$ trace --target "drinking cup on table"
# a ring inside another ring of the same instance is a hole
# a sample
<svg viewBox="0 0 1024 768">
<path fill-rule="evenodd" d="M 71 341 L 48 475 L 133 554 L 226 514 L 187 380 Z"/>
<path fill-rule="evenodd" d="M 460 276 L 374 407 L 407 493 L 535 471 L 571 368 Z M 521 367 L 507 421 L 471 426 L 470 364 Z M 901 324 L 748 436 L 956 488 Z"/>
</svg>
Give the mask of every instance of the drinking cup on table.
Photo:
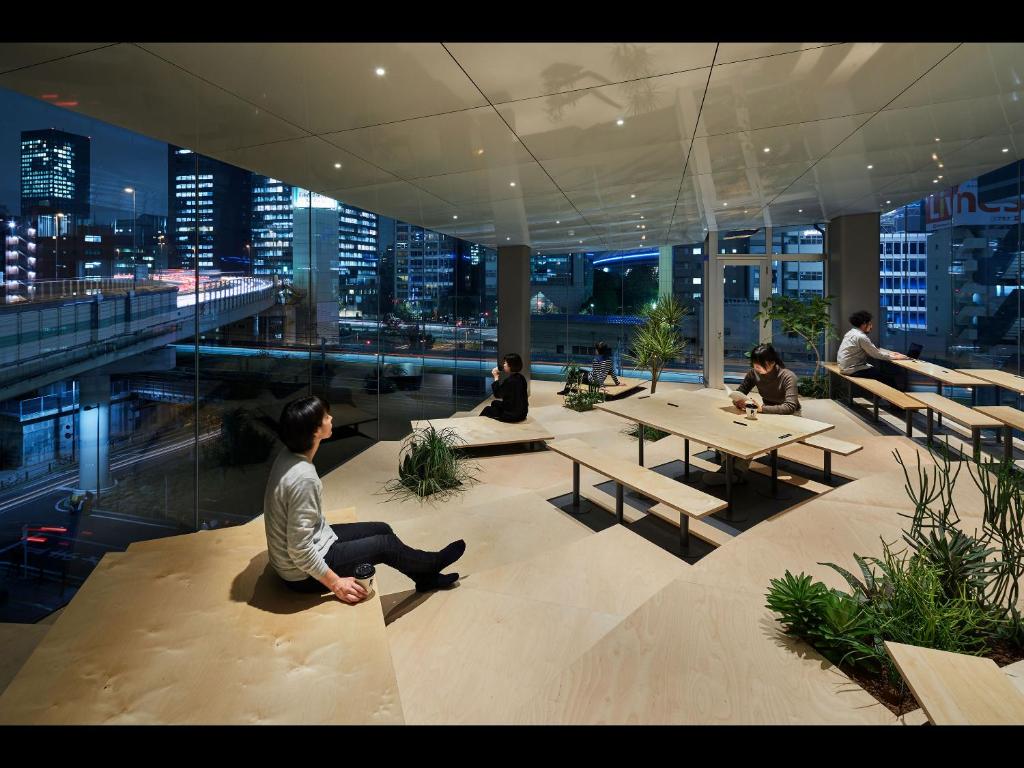
<svg viewBox="0 0 1024 768">
<path fill-rule="evenodd" d="M 746 418 L 749 420 L 757 420 L 757 408 L 756 403 L 752 399 L 748 399 L 745 404 L 746 412 Z"/>
</svg>

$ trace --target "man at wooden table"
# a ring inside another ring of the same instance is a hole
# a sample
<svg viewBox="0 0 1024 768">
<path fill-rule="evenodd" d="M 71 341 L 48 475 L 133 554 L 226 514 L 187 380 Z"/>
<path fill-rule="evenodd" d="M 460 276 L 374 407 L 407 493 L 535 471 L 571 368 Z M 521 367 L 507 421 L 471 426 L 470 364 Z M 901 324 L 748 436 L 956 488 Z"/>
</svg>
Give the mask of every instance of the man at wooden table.
<svg viewBox="0 0 1024 768">
<path fill-rule="evenodd" d="M 876 379 L 903 391 L 907 389 L 906 371 L 895 366 L 887 365 L 888 361 L 908 359 L 906 355 L 894 352 L 884 352 L 875 346 L 867 334 L 873 329 L 872 314 L 862 310 L 853 313 L 848 320 L 853 328 L 844 336 L 837 353 L 837 363 L 842 374 L 854 377 Z M 868 362 L 869 357 L 878 360 L 878 365 Z"/>
</svg>

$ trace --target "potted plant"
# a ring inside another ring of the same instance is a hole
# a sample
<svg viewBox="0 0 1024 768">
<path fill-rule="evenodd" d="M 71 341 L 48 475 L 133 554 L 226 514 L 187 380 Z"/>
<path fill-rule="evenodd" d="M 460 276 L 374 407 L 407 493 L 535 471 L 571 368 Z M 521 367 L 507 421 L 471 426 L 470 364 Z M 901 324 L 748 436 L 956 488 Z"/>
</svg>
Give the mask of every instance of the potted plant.
<svg viewBox="0 0 1024 768">
<path fill-rule="evenodd" d="M 659 378 L 666 364 L 672 360 L 681 356 L 686 346 L 686 341 L 679 328 L 682 319 L 689 314 L 689 310 L 676 300 L 674 296 L 667 294 L 662 296 L 651 308 L 645 308 L 642 314 L 643 324 L 634 332 L 631 344 L 625 356 L 639 368 L 645 368 L 651 372 L 651 394 L 655 393 Z"/>
<path fill-rule="evenodd" d="M 839 339 L 830 318 L 830 305 L 833 297 L 814 297 L 808 300 L 782 296 L 770 296 L 762 302 L 762 309 L 754 317 L 762 319 L 764 327 L 774 320 L 779 320 L 784 332 L 796 334 L 802 338 L 808 351 L 814 354 L 815 366 L 813 376 L 800 378 L 799 394 L 808 397 L 823 397 L 828 395 L 828 381 L 823 370 L 819 344 L 823 344 L 832 339 Z"/>
<path fill-rule="evenodd" d="M 465 490 L 469 484 L 476 481 L 475 473 L 476 465 L 469 461 L 460 447 L 464 442 L 452 428 L 437 430 L 431 425 L 413 431 L 403 444 L 400 453 L 398 478 L 390 481 L 384 487 L 385 491 L 402 500 L 414 497 L 421 499 L 429 498 L 442 500 L 455 493 Z"/>
</svg>

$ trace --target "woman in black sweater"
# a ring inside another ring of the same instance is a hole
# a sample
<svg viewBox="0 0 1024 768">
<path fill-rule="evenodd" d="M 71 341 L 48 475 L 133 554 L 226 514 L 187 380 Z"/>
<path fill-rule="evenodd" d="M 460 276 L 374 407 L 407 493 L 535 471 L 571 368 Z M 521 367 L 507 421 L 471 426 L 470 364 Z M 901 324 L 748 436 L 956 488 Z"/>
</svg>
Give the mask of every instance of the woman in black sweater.
<svg viewBox="0 0 1024 768">
<path fill-rule="evenodd" d="M 523 362 L 521 357 L 516 353 L 509 353 L 504 356 L 501 369 L 509 375 L 502 383 L 499 379 L 499 368 L 492 368 L 492 391 L 496 399 L 481 412 L 481 416 L 492 418 L 505 422 L 520 422 L 526 419 L 528 411 L 528 401 L 526 380 L 521 373 Z"/>
</svg>

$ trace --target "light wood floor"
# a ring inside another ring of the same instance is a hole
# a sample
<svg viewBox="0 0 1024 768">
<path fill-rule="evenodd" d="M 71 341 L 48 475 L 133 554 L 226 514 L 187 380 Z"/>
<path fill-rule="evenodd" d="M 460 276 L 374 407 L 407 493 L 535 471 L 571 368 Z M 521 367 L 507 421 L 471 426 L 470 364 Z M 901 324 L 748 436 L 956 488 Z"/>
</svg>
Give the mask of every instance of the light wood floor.
<svg viewBox="0 0 1024 768">
<path fill-rule="evenodd" d="M 463 579 L 451 590 L 419 596 L 406 576 L 380 565 L 375 598 L 354 608 L 318 597 L 297 608 L 268 585 L 262 523 L 137 544 L 103 561 L 54 625 L 26 645 L 38 644 L 0 699 L 0 722 L 734 723 L 921 723 L 921 712 L 897 718 L 806 645 L 783 635 L 763 601 L 770 578 L 803 571 L 835 587 L 845 585 L 822 561 L 855 568 L 852 554 L 878 555 L 882 540 L 898 540 L 909 504 L 892 451 L 931 462 L 916 427 L 913 440 L 898 435 L 902 422 L 885 431 L 833 401 L 804 401 L 804 416 L 837 425 L 832 436 L 864 445 L 863 452 L 833 459 L 833 473 L 851 481 L 831 491 L 819 482 L 804 486 L 820 494 L 734 537 L 692 566 L 620 525 L 596 533 L 547 501 L 571 489 L 571 462 L 549 450 L 478 457 L 477 483 L 444 503 L 392 502 L 380 489 L 396 472 L 401 442 L 379 442 L 322 479 L 330 521 L 382 520 L 412 546 L 435 549 L 458 537 L 467 541 L 467 553 L 454 567 Z M 575 437 L 620 458 L 636 460 L 637 443 L 622 433 L 630 424 L 600 410 L 578 414 L 562 407 L 558 382 L 531 383 L 531 417 L 558 438 Z M 646 445 L 647 466 L 682 458 L 682 440 L 672 437 Z M 976 517 L 977 492 L 965 471 L 957 490 L 965 521 Z M 822 452 L 792 445 L 782 457 L 821 470 Z M 590 488 L 606 479 L 584 468 L 580 481 Z M 657 391 L 697 387 L 662 382 Z M 1019 685 L 1024 672 L 1007 667 L 1006 673 Z"/>
</svg>

